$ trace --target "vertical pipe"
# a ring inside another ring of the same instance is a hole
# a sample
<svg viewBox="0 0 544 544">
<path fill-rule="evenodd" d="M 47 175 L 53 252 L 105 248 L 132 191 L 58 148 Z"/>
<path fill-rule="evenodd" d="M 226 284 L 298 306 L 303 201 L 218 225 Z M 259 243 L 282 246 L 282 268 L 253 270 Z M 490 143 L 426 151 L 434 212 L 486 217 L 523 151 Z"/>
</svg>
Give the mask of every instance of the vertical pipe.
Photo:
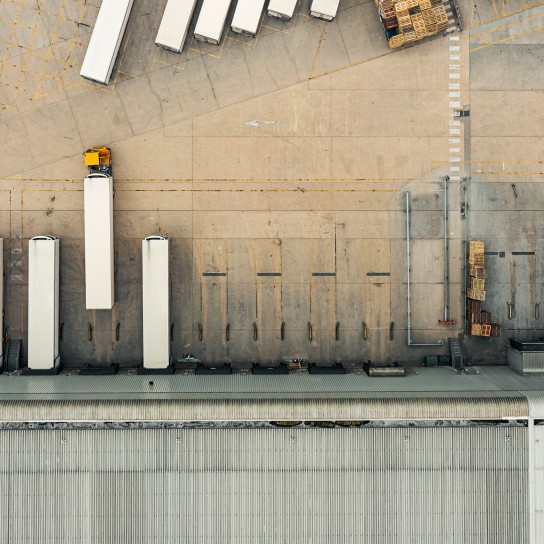
<svg viewBox="0 0 544 544">
<path fill-rule="evenodd" d="M 410 242 L 410 194 L 407 190 L 406 195 L 406 242 L 407 264 L 407 339 L 408 345 L 411 345 L 411 265 Z"/>
<path fill-rule="evenodd" d="M 444 187 L 443 191 L 444 193 L 444 321 L 449 321 L 449 251 L 448 228 L 448 177 L 444 176 Z"/>
</svg>

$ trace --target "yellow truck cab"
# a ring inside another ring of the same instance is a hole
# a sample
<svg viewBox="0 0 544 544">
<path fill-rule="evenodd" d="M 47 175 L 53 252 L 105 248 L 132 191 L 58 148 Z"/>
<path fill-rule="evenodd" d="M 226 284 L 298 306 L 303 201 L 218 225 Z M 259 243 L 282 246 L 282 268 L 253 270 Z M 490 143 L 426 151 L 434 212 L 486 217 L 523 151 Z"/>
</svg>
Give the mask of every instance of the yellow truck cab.
<svg viewBox="0 0 544 544">
<path fill-rule="evenodd" d="M 101 173 L 111 177 L 112 173 L 111 154 L 111 149 L 106 147 L 94 147 L 87 150 L 84 154 L 85 165 L 89 168 L 89 173 Z"/>
</svg>

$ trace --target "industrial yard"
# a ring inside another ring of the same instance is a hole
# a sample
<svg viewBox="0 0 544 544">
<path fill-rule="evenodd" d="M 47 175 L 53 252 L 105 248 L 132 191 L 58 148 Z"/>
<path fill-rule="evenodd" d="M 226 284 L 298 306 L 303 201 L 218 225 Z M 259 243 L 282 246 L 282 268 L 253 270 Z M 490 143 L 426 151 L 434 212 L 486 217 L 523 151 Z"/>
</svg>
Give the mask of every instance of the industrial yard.
<svg viewBox="0 0 544 544">
<path fill-rule="evenodd" d="M 4 371 L 0 377 L 0 452 L 29 450 L 13 469 L 0 470 L 0 488 L 18 484 L 19 495 L 0 492 L 0 510 L 19 513 L 0 526 L 0 542 L 297 542 L 540 542 L 544 533 L 542 498 L 536 491 L 542 449 L 530 442 L 541 435 L 544 359 L 544 229 L 544 69 L 544 3 L 533 0 L 378 0 L 341 0 L 332 21 L 311 16 L 312 0 L 299 0 L 290 21 L 267 15 L 265 1 L 257 31 L 231 28 L 237 3 L 231 3 L 218 45 L 195 30 L 202 2 L 188 16 L 188 32 L 180 52 L 155 45 L 167 0 L 135 0 L 113 68 L 102 84 L 80 75 L 102 0 L 0 0 L 0 237 L 3 241 Z M 83 153 L 101 145 L 112 151 L 112 304 L 92 307 L 86 285 L 87 167 Z M 30 271 L 46 282 L 31 248 L 44 236 L 55 237 L 59 294 L 54 333 L 57 345 L 51 376 L 32 375 L 30 325 L 39 330 L 42 315 L 29 316 Z M 66 515 L 64 540 L 52 524 L 28 529 L 29 520 L 42 516 L 44 495 L 30 493 L 33 460 L 42 454 L 60 469 L 41 473 L 44 483 L 63 477 L 55 496 Z M 165 321 L 168 368 L 145 368 L 145 307 L 156 326 L 154 296 L 169 298 Z M 144 238 L 168 243 L 167 289 L 143 293 L 147 254 Z M 156 490 L 164 525 L 153 527 L 144 506 Z M 82 490 L 90 487 L 95 521 L 81 521 Z M 304 515 L 297 509 L 308 500 L 305 489 L 327 489 Z M 417 501 L 420 460 L 432 493 Z M 456 460 L 421 458 L 424 449 L 450 451 Z M 46 446 L 31 434 L 48 427 Z M 98 470 L 91 452 L 108 452 Z M 288 498 L 279 506 L 262 488 Z M 117 487 L 102 504 L 109 477 Z M 379 452 L 394 456 L 404 451 L 389 467 Z M 188 488 L 182 501 L 172 481 Z M 389 500 L 400 514 L 391 521 Z M 118 466 L 108 455 L 121 450 Z M 137 495 L 129 510 L 119 505 Z M 90 443 L 87 458 L 77 447 Z M 431 522 L 420 513 L 433 511 Z"/>
<path fill-rule="evenodd" d="M 543 239 L 539 227 L 542 148 L 541 141 L 540 5 L 503 4 L 498 18 L 487 2 L 460 6 L 466 30 L 394 51 L 389 49 L 373 2 L 344 1 L 331 24 L 308 17 L 305 1 L 289 23 L 266 16 L 255 41 L 228 31 L 219 47 L 192 40 L 180 55 L 152 44 L 164 9 L 158 2 L 135 2 L 110 85 L 101 86 L 78 76 L 98 7 L 91 2 L 3 2 L 1 18 L 6 29 L 2 43 L 2 137 L 6 147 L 0 166 L 5 272 L 5 321 L 11 338 L 26 338 L 27 239 L 47 233 L 61 239 L 61 322 L 65 324 L 60 351 L 66 367 L 94 361 L 136 366 L 141 361 L 141 239 L 159 233 L 172 241 L 172 355 L 178 358 L 189 352 L 207 363 L 272 363 L 294 358 L 320 362 L 373 360 L 418 363 L 428 354 L 447 353 L 447 339 L 464 332 L 464 239 L 483 239 L 490 251 L 487 307 L 504 329 L 502 338 L 465 340 L 469 361 L 505 363 L 504 343 L 510 335 L 530 337 L 539 323 L 534 310 L 541 297 L 543 267 L 537 257 Z M 87 312 L 83 303 L 83 150 L 106 143 L 112 148 L 115 186 L 115 246 L 117 299 L 111 312 Z M 414 343 L 444 342 L 444 347 L 407 347 L 405 192 L 411 192 L 412 262 L 412 336 Z M 443 176 L 449 176 L 449 320 L 456 324 L 438 325 L 444 317 Z M 469 107 L 471 117 L 453 118 L 452 111 Z M 509 320 L 507 301 L 516 308 Z"/>
</svg>

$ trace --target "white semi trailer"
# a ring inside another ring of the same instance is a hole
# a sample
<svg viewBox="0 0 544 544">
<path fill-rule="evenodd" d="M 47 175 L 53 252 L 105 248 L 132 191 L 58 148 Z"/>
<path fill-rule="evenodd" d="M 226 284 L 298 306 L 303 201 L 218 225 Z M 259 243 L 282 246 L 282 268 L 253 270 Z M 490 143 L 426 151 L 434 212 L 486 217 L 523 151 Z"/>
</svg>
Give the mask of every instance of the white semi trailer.
<svg viewBox="0 0 544 544">
<path fill-rule="evenodd" d="M 265 2 L 265 0 L 238 0 L 235 12 L 232 21 L 231 26 L 232 32 L 240 33 L 255 38 L 257 33 Z"/>
<path fill-rule="evenodd" d="M 46 371 L 60 367 L 59 345 L 59 240 L 51 236 L 38 236 L 29 240 L 28 311 L 28 368 L 32 371 Z"/>
<path fill-rule="evenodd" d="M 193 15 L 197 0 L 168 0 L 157 35 L 155 42 L 158 46 L 171 50 L 178 53 L 182 51 Z"/>
<path fill-rule="evenodd" d="M 195 29 L 194 35 L 197 40 L 206 42 L 218 45 L 220 43 L 231 3 L 232 0 L 204 0 Z"/>
<path fill-rule="evenodd" d="M 84 181 L 84 217 L 85 239 L 85 271 L 86 309 L 100 310 L 113 308 L 114 302 L 114 244 L 113 221 L 113 178 L 108 174 L 96 172 L 88 175 Z"/>
<path fill-rule="evenodd" d="M 313 0 L 310 10 L 310 14 L 311 16 L 329 21 L 331 21 L 335 18 L 338 8 L 340 0 Z"/>
<path fill-rule="evenodd" d="M 80 74 L 84 78 L 108 85 L 133 4 L 133 0 L 102 0 L 102 2 L 81 69 Z"/>
<path fill-rule="evenodd" d="M 170 263 L 169 240 L 161 236 L 149 236 L 142 241 L 142 268 L 143 290 L 143 369 L 167 369 L 170 365 Z"/>
<path fill-rule="evenodd" d="M 296 8 L 298 0 L 270 0 L 268 7 L 268 15 L 289 21 L 292 17 Z"/>
</svg>

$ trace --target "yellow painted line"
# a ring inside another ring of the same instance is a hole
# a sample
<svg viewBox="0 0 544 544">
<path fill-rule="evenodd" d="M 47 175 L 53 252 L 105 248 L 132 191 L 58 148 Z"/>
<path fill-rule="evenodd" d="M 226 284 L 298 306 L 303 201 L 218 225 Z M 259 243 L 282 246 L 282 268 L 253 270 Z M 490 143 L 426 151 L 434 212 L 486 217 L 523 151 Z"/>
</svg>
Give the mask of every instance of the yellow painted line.
<svg viewBox="0 0 544 544">
<path fill-rule="evenodd" d="M 487 35 L 498 31 L 507 28 L 518 25 L 524 22 L 532 20 L 537 18 L 544 17 L 544 13 L 539 13 L 539 14 L 513 22 L 508 24 L 493 28 L 493 29 L 483 32 L 477 34 L 473 34 L 469 37 L 465 38 L 465 40 L 471 40 L 477 37 Z"/>
<path fill-rule="evenodd" d="M 496 14 L 497 18 L 499 18 L 499 12 L 498 12 L 495 0 L 492 0 L 494 10 Z"/>
<path fill-rule="evenodd" d="M 319 53 L 321 45 L 324 35 L 325 28 L 323 26 L 320 38 L 318 44 L 317 49 L 315 53 L 309 77 L 310 80 L 313 79 L 313 76 Z"/>
<path fill-rule="evenodd" d="M 513 11 L 505 13 L 499 18 L 501 18 L 513 15 L 527 11 L 532 8 L 544 5 L 544 2 L 537 2 L 527 7 Z M 488 23 L 493 22 L 498 20 L 498 18 L 493 18 L 477 23 L 473 24 L 475 25 L 470 25 L 466 28 L 469 29 L 474 28 Z M 503 7 L 504 5 L 504 0 L 503 1 Z"/>
<path fill-rule="evenodd" d="M 309 77 L 309 81 L 315 79 L 336 73 L 344 70 L 348 68 L 359 66 L 378 59 L 382 58 L 395 52 L 396 51 L 392 50 L 372 58 L 367 59 L 343 66 L 333 70 Z"/>
<path fill-rule="evenodd" d="M 491 43 L 482 45 L 473 49 L 469 50 L 469 53 L 471 53 L 490 46 L 506 42 L 525 35 L 544 29 L 544 25 L 543 25 L 536 28 L 511 36 L 496 41 Z"/>
<path fill-rule="evenodd" d="M 351 183 L 382 182 L 399 183 L 409 181 L 415 181 L 423 183 L 432 183 L 437 180 L 425 180 L 418 178 L 404 178 L 392 179 L 382 178 L 319 180 L 313 179 L 287 180 L 259 180 L 259 183 L 269 183 L 273 184 L 280 183 L 303 183 L 307 184 L 324 183 Z M 20 178 L 12 180 L 28 183 L 66 183 L 68 184 L 77 183 L 83 184 L 83 178 L 78 180 L 58 179 L 23 179 Z M 214 181 L 208 180 L 191 180 L 186 183 L 194 183 L 206 184 L 223 183 L 252 183 L 256 180 L 218 180 Z M 164 182 L 164 180 L 119 180 L 115 179 L 115 184 L 133 184 L 137 185 L 158 182 Z M 192 189 L 170 189 L 132 189 L 136 191 L 164 192 L 173 191 L 191 191 Z M 170 183 L 179 183 L 186 180 L 171 180 Z M 57 191 L 57 189 L 48 189 L 44 192 Z M 266 190 L 257 187 L 256 192 Z M 220 191 L 215 186 L 211 191 Z M 65 191 L 74 191 L 77 189 L 65 189 Z M 8 177 L 4 181 L 11 181 Z M 196 193 L 201 189 L 194 189 Z M 123 189 L 118 190 L 123 192 Z M 390 189 L 383 189 L 387 191 Z"/>
</svg>

